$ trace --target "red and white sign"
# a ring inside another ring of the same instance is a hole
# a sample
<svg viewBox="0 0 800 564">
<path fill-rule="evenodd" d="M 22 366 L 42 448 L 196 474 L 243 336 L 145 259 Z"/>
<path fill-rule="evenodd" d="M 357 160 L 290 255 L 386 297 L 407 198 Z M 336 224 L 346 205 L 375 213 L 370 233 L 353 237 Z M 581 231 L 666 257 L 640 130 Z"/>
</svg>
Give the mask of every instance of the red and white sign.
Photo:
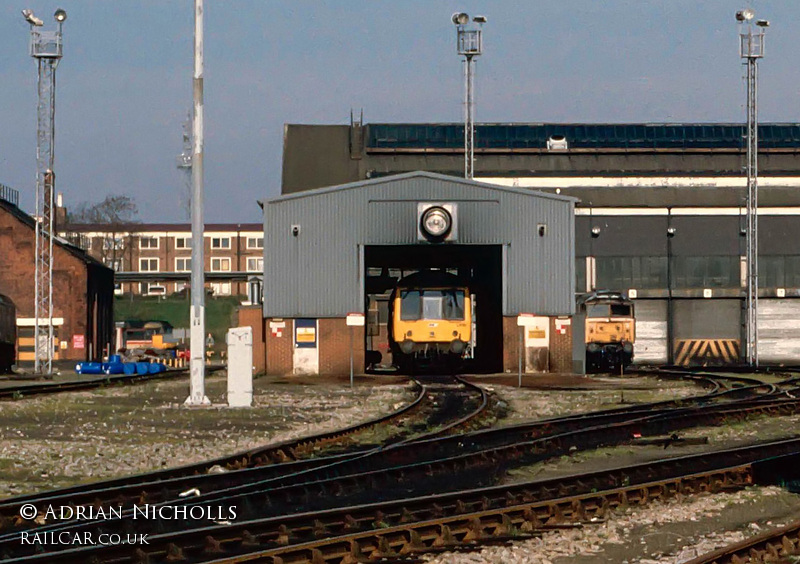
<svg viewBox="0 0 800 564">
<path fill-rule="evenodd" d="M 283 336 L 283 331 L 286 327 L 286 323 L 284 321 L 278 322 L 271 321 L 269 324 L 270 326 L 271 336 L 279 338 Z"/>
<path fill-rule="evenodd" d="M 73 349 L 85 349 L 85 335 L 80 334 L 76 334 L 72 336 L 72 345 Z"/>
<path fill-rule="evenodd" d="M 561 335 L 567 335 L 567 329 L 571 324 L 571 319 L 568 318 L 564 319 L 558 319 L 558 317 L 555 321 L 556 332 Z"/>
</svg>

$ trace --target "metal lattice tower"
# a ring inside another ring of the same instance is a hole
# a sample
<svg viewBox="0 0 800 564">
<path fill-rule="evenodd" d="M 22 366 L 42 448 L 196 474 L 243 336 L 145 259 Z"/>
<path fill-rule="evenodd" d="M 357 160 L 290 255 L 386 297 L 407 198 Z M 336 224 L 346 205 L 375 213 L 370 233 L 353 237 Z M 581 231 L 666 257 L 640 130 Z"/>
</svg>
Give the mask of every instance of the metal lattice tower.
<svg viewBox="0 0 800 564">
<path fill-rule="evenodd" d="M 54 353 L 53 307 L 53 279 L 54 197 L 55 185 L 54 156 L 56 68 L 62 56 L 62 25 L 66 18 L 66 12 L 60 9 L 55 12 L 56 31 L 44 31 L 40 29 L 43 23 L 31 10 L 23 10 L 23 15 L 30 25 L 30 55 L 38 61 L 37 145 L 35 224 L 35 295 L 34 318 L 35 360 L 34 369 L 37 374 L 51 374 Z"/>
<path fill-rule="evenodd" d="M 746 114 L 747 124 L 746 128 L 747 154 L 746 174 L 747 178 L 746 203 L 746 264 L 747 268 L 746 285 L 746 357 L 748 365 L 755 367 L 759 366 L 758 349 L 758 291 L 759 287 L 758 274 L 758 137 L 757 60 L 764 57 L 764 28 L 770 24 L 765 20 L 757 20 L 758 29 L 755 33 L 750 23 L 754 16 L 753 10 L 744 10 L 736 13 L 736 20 L 747 25 L 747 31 L 740 34 L 740 55 L 746 68 L 747 102 Z"/>
<path fill-rule="evenodd" d="M 487 22 L 484 16 L 476 16 L 473 20 L 478 26 L 469 27 L 469 16 L 465 13 L 454 13 L 451 20 L 457 27 L 457 48 L 458 54 L 464 56 L 465 94 L 464 111 L 464 128 L 465 156 L 464 175 L 466 179 L 473 179 L 474 173 L 474 58 L 482 54 L 482 25 Z"/>
</svg>

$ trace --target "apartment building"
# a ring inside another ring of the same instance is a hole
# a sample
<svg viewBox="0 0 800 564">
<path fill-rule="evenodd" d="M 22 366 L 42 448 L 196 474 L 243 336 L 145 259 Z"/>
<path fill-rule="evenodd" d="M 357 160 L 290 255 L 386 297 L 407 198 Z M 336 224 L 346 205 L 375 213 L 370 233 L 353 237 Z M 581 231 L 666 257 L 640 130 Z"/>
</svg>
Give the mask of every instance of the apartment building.
<svg viewBox="0 0 800 564">
<path fill-rule="evenodd" d="M 149 295 L 167 295 L 184 290 L 188 286 L 193 243 L 190 224 L 153 224 L 136 223 L 118 225 L 96 224 L 70 224 L 62 227 L 63 236 L 118 273 L 115 293 L 129 293 Z M 263 225 L 256 223 L 237 224 L 206 224 L 203 238 L 205 263 L 204 272 L 213 273 L 213 280 L 206 283 L 215 296 L 248 295 L 247 275 L 260 276 L 263 271 Z"/>
</svg>

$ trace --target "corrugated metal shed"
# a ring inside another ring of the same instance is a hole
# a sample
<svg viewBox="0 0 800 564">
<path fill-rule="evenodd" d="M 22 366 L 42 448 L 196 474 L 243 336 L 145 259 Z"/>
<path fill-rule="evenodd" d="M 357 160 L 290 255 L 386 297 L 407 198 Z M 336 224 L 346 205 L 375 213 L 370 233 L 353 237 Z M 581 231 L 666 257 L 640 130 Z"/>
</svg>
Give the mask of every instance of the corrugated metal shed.
<svg viewBox="0 0 800 564">
<path fill-rule="evenodd" d="M 342 317 L 350 312 L 363 310 L 363 250 L 365 245 L 417 245 L 417 203 L 422 202 L 449 202 L 458 204 L 458 245 L 501 245 L 504 249 L 504 316 L 527 312 L 545 315 L 568 315 L 574 310 L 574 199 L 522 189 L 500 187 L 432 173 L 416 172 L 288 195 L 264 202 L 265 259 L 264 264 L 264 313 L 266 317 Z M 538 224 L 546 224 L 546 236 L 538 236 Z M 293 227 L 300 229 L 297 237 L 292 234 Z"/>
</svg>

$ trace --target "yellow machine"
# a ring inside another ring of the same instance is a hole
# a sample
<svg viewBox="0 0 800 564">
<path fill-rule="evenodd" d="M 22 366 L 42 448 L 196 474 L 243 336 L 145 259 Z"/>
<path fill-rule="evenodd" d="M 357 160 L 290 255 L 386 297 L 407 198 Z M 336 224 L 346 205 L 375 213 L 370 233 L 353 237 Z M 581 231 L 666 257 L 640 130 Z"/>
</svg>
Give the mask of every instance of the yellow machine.
<svg viewBox="0 0 800 564">
<path fill-rule="evenodd" d="M 402 370 L 414 370 L 417 366 L 441 364 L 453 369 L 463 357 L 471 340 L 472 324 L 471 305 L 469 288 L 457 276 L 441 271 L 421 271 L 400 280 L 392 292 L 389 304 L 389 342 L 394 361 Z"/>
<path fill-rule="evenodd" d="M 631 364 L 633 360 L 635 337 L 635 322 L 633 302 L 615 292 L 599 291 L 581 296 L 578 300 L 578 312 L 585 314 L 586 365 L 588 371 L 616 371 Z"/>
</svg>

